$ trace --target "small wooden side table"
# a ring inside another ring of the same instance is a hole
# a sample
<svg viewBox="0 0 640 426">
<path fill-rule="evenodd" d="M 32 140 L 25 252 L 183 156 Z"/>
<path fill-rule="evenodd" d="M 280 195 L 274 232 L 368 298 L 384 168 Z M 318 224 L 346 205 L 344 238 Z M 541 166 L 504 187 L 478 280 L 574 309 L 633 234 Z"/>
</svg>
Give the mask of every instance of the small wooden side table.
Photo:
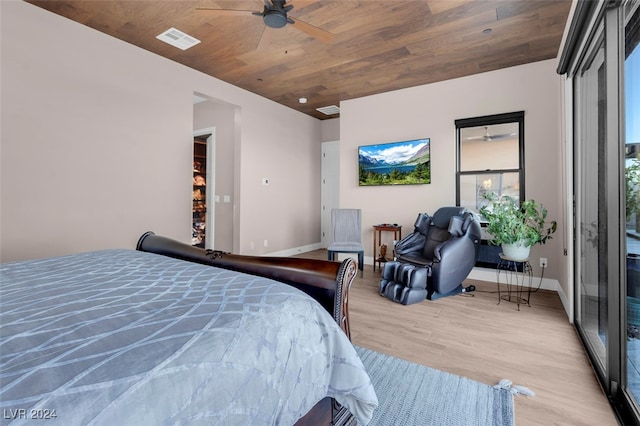
<svg viewBox="0 0 640 426">
<path fill-rule="evenodd" d="M 402 230 L 401 232 L 402 225 L 392 224 L 379 224 L 377 225 L 373 225 L 374 230 L 373 239 L 373 270 L 375 271 L 376 267 L 376 263 L 378 263 L 381 269 L 381 264 L 388 261 L 388 259 L 377 256 L 377 249 L 378 243 L 382 242 L 381 237 L 382 231 L 393 232 L 394 234 L 394 240 L 400 240 L 402 237 Z"/>
</svg>

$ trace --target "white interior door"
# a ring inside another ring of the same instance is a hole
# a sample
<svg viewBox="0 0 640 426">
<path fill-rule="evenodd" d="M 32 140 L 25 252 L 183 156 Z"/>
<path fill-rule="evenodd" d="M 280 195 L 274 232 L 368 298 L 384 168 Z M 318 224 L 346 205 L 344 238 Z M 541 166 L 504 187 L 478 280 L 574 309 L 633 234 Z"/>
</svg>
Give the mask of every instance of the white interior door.
<svg viewBox="0 0 640 426">
<path fill-rule="evenodd" d="M 327 142 L 322 143 L 321 186 L 321 243 L 323 248 L 326 248 L 331 241 L 331 209 L 339 207 L 339 185 L 340 175 L 339 171 L 340 161 L 339 141 Z"/>
</svg>

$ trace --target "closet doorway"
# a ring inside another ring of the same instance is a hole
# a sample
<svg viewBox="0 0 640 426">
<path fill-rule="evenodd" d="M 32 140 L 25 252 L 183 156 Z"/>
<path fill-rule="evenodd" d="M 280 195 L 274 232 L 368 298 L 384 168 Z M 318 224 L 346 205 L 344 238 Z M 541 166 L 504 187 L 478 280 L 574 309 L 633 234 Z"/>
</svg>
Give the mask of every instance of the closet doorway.
<svg viewBox="0 0 640 426">
<path fill-rule="evenodd" d="M 214 158 L 215 148 L 215 128 L 194 131 L 193 148 L 193 186 L 192 209 L 192 245 L 203 248 L 212 248 L 214 244 L 215 219 L 215 178 L 214 167 L 215 163 Z"/>
</svg>

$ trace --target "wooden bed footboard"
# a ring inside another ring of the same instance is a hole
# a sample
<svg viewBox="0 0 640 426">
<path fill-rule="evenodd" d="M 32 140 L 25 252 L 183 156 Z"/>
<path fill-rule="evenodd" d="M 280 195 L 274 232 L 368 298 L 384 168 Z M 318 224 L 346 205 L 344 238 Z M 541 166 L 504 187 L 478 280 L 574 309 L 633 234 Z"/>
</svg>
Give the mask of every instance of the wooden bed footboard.
<svg viewBox="0 0 640 426">
<path fill-rule="evenodd" d="M 150 231 L 142 235 L 138 241 L 136 249 L 140 251 L 149 252 L 184 260 L 269 278 L 295 287 L 307 293 L 321 304 L 333 317 L 350 340 L 348 301 L 349 289 L 357 273 L 357 265 L 354 259 L 349 258 L 340 263 L 325 260 L 279 257 L 236 255 L 224 252 L 204 249 L 184 244 L 166 237 L 159 236 Z M 316 404 L 295 426 L 318 425 L 355 425 L 355 420 L 349 411 L 332 398 L 327 397 Z"/>
<path fill-rule="evenodd" d="M 179 259 L 213 266 L 268 278 L 291 285 L 305 292 L 315 299 L 330 313 L 346 334 L 350 338 L 348 302 L 348 292 L 357 272 L 357 266 L 355 260 L 349 258 L 340 263 L 326 260 L 279 257 L 237 255 L 219 251 L 203 249 L 185 244 L 169 238 L 157 235 L 150 231 L 142 235 L 138 241 L 136 249 L 140 251 L 155 253 Z"/>
</svg>

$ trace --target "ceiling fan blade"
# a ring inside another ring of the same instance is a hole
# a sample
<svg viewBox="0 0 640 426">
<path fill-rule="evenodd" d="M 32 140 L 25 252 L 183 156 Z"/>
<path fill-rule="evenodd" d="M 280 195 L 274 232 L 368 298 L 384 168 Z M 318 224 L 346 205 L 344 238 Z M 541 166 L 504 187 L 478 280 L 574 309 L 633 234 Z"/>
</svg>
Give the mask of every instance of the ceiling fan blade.
<svg viewBox="0 0 640 426">
<path fill-rule="evenodd" d="M 491 135 L 490 134 L 488 126 L 484 126 L 485 131 L 484 135 L 479 135 L 467 137 L 466 136 L 465 140 L 475 140 L 492 141 L 495 137 Z"/>
<path fill-rule="evenodd" d="M 293 27 L 301 31 L 322 42 L 328 44 L 332 43 L 335 35 L 329 32 L 305 22 L 294 18 L 288 18 L 293 20 Z"/>
<path fill-rule="evenodd" d="M 259 41 L 256 49 L 259 51 L 265 50 L 270 46 L 272 38 L 273 32 L 272 28 L 266 26 L 265 25 Z"/>
<path fill-rule="evenodd" d="M 468 141 L 476 140 L 491 141 L 495 141 L 512 138 L 512 137 L 516 136 L 516 133 L 510 133 L 508 134 L 487 135 L 479 136 L 475 136 L 465 137 L 464 140 L 470 140 Z"/>
<path fill-rule="evenodd" d="M 255 11 L 247 10 L 220 9 L 201 7 L 197 7 L 196 10 L 200 10 L 208 12 L 213 16 L 244 16 L 253 15 Z"/>
<path fill-rule="evenodd" d="M 491 136 L 491 140 L 498 140 L 511 138 L 517 135 L 515 134 L 517 133 L 509 133 L 505 134 L 501 134 L 493 135 Z"/>
</svg>

